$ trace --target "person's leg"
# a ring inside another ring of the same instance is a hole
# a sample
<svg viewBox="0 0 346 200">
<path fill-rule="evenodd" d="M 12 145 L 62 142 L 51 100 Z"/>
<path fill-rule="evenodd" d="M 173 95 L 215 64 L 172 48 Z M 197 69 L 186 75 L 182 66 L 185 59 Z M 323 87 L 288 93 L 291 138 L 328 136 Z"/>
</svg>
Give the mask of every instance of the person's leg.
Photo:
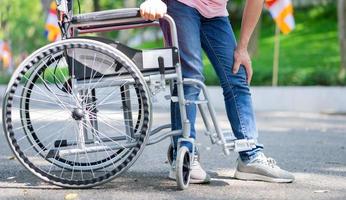
<svg viewBox="0 0 346 200">
<path fill-rule="evenodd" d="M 175 20 L 177 29 L 179 44 L 180 56 L 183 78 L 192 78 L 204 81 L 204 78 L 202 73 L 203 69 L 202 56 L 202 50 L 200 38 L 200 15 L 197 10 L 175 0 L 170 0 L 165 2 L 168 8 L 168 14 Z M 196 157 L 193 163 L 191 174 L 191 183 L 202 183 L 209 182 L 210 178 L 201 167 Z M 182 128 L 180 111 L 178 102 L 171 102 L 171 118 L 172 130 L 178 130 Z M 191 126 L 190 134 L 192 138 L 196 138 L 195 122 L 196 120 L 196 104 L 188 104 L 186 108 L 187 117 Z M 201 89 L 193 86 L 184 85 L 184 91 L 185 99 L 190 100 L 197 100 Z M 167 24 L 162 19 L 160 22 L 167 43 L 169 43 L 170 37 Z M 172 137 L 172 143 L 174 151 L 173 158 L 176 157 L 178 137 Z M 177 96 L 177 88 L 175 87 L 171 96 Z M 173 171 L 172 169 L 169 177 L 174 179 Z"/>
<path fill-rule="evenodd" d="M 217 18 L 202 20 L 201 31 L 202 45 L 214 67 L 219 77 L 221 85 L 223 89 L 224 98 L 226 106 L 227 115 L 231 123 L 234 134 L 238 139 L 253 139 L 257 142 L 258 134 L 255 121 L 255 117 L 252 105 L 251 94 L 246 79 L 246 72 L 244 67 L 241 67 L 237 75 L 232 73 L 234 48 L 236 48 L 236 41 L 231 27 L 227 17 L 219 17 Z M 238 159 L 236 171 L 234 176 L 239 179 L 248 180 L 257 180 L 273 182 L 291 182 L 294 180 L 294 176 L 288 172 L 279 168 L 272 158 L 268 158 L 261 152 L 263 148 L 261 145 L 257 145 L 253 150 L 238 153 L 241 159 Z"/>
<path fill-rule="evenodd" d="M 228 118 L 231 124 L 233 132 L 237 139 L 253 139 L 257 141 L 258 134 L 256 126 L 255 117 L 253 109 L 250 90 L 246 80 L 246 72 L 244 67 L 241 67 L 237 75 L 232 73 L 234 51 L 236 47 L 236 42 L 232 28 L 227 17 L 218 17 L 210 19 L 204 19 L 202 22 L 201 31 L 202 45 L 216 72 L 219 78 L 221 86 L 223 90 L 224 99 Z M 254 157 L 258 151 L 262 151 L 262 146 L 260 145 L 250 151 L 240 152 L 240 157 L 244 160 L 248 160 Z"/>
</svg>

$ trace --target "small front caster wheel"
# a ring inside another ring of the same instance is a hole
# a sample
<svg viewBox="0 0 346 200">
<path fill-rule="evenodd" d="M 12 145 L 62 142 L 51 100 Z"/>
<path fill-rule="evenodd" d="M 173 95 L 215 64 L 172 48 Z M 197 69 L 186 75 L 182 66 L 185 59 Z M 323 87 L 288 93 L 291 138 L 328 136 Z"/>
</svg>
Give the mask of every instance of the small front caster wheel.
<svg viewBox="0 0 346 200">
<path fill-rule="evenodd" d="M 191 160 L 189 149 L 186 147 L 184 146 L 180 148 L 177 155 L 176 164 L 176 178 L 178 189 L 183 190 L 188 188 L 190 180 Z"/>
<path fill-rule="evenodd" d="M 167 151 L 167 157 L 168 163 L 172 166 L 173 161 L 174 157 L 173 159 L 174 155 L 173 157 L 174 151 L 173 146 L 174 145 L 170 144 Z M 196 156 L 197 154 L 197 160 L 200 161 L 200 155 L 199 151 L 197 147 L 194 148 L 196 148 L 195 153 Z"/>
</svg>

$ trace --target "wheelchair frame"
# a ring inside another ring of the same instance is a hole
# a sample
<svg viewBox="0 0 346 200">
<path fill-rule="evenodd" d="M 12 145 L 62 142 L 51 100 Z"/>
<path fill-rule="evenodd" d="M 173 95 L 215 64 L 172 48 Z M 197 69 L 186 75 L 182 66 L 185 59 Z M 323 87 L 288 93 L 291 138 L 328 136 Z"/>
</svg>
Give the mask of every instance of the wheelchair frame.
<svg viewBox="0 0 346 200">
<path fill-rule="evenodd" d="M 197 104 L 206 127 L 206 134 L 211 137 L 212 144 L 217 143 L 223 145 L 225 154 L 228 155 L 231 148 L 232 150 L 232 145 L 227 145 L 225 138 L 216 119 L 215 111 L 208 99 L 210 98 L 205 84 L 199 80 L 187 78 L 183 80 L 180 62 L 175 67 L 175 74 L 164 75 L 164 79 L 161 79 L 161 75 L 147 76 L 144 75 L 144 79 L 151 84 L 159 80 L 161 83 L 167 80 L 170 82 L 170 88 L 172 91 L 173 81 L 176 80 L 177 90 L 178 97 L 172 97 L 172 102 L 179 102 L 181 121 L 183 127 L 181 131 L 174 131 L 166 132 L 164 137 L 149 141 L 148 145 L 156 143 L 168 137 L 183 134 L 184 138 L 190 138 L 190 124 L 187 118 L 185 105 L 194 103 Z M 121 30 L 155 26 L 159 26 L 158 21 L 144 21 L 139 15 L 139 9 L 122 9 L 125 11 L 132 11 L 134 10 L 138 12 L 136 16 L 125 18 L 100 21 L 92 21 L 81 23 L 72 23 L 69 28 L 71 33 L 73 32 L 74 37 L 80 34 L 94 33 L 101 32 Z M 203 93 L 204 99 L 197 101 L 188 101 L 184 99 L 183 84 L 200 87 Z M 178 49 L 179 49 L 178 37 L 175 23 L 172 17 L 165 15 L 162 19 L 169 23 L 172 45 Z M 152 136 L 164 129 L 170 128 L 170 125 L 163 125 L 153 130 L 151 136 Z M 207 117 L 207 112 L 209 111 L 213 125 L 213 127 L 210 123 Z M 203 104 L 207 104 L 208 111 L 201 105 Z M 214 134 L 212 134 L 212 127 L 216 129 Z"/>
</svg>

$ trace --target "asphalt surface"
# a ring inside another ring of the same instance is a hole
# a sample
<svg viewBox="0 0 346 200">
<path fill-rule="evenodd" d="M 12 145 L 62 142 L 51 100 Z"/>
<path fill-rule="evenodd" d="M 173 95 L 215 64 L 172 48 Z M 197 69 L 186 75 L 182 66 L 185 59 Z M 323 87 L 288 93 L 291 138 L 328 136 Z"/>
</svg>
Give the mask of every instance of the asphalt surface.
<svg viewBox="0 0 346 200">
<path fill-rule="evenodd" d="M 265 112 L 257 113 L 257 118 L 260 135 L 260 140 L 265 146 L 265 153 L 274 158 L 281 167 L 294 173 L 296 180 L 293 184 L 279 184 L 249 181 L 240 181 L 233 178 L 236 156 L 235 152 L 230 156 L 224 156 L 220 147 L 211 144 L 208 138 L 203 135 L 203 125 L 200 118 L 197 123 L 197 127 L 199 134 L 197 143 L 201 152 L 201 163 L 213 178 L 209 185 L 191 185 L 186 191 L 178 191 L 175 182 L 167 179 L 169 167 L 166 160 L 166 151 L 169 140 L 147 147 L 137 162 L 125 173 L 120 177 L 108 183 L 93 189 L 78 190 L 64 189 L 43 182 L 28 171 L 14 158 L 2 133 L 0 141 L 0 199 L 74 199 L 156 199 L 285 199 L 346 199 L 346 115 L 329 115 L 313 113 Z M 154 126 L 168 121 L 168 114 L 160 109 L 154 116 Z M 225 113 L 218 112 L 219 121 L 226 130 L 229 126 Z"/>
</svg>

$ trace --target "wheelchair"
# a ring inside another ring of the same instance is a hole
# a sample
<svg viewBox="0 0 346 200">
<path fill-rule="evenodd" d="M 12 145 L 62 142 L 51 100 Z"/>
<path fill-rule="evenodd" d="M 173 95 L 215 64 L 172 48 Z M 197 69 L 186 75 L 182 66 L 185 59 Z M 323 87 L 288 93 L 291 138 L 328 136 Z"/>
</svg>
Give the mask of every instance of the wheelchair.
<svg viewBox="0 0 346 200">
<path fill-rule="evenodd" d="M 160 24 L 156 21 L 147 21 L 141 18 L 137 8 L 110 10 L 76 15 L 72 14 L 73 0 L 59 0 L 58 4 L 59 18 L 63 39 L 40 48 L 23 61 L 12 76 L 4 96 L 3 105 L 3 127 L 6 138 L 14 154 L 23 166 L 36 176 L 49 183 L 68 188 L 89 188 L 108 182 L 126 171 L 142 153 L 145 146 L 154 144 L 172 136 L 181 136 L 178 142 L 176 161 L 176 181 L 179 189 L 185 189 L 189 186 L 191 165 L 195 151 L 194 139 L 190 138 L 190 123 L 186 115 L 185 105 L 197 104 L 207 132 L 213 144 L 221 145 L 226 155 L 233 151 L 243 151 L 253 148 L 256 142 L 249 140 L 237 140 L 231 132 L 221 130 L 204 83 L 194 79 L 182 78 L 177 33 L 174 20 L 167 14 L 161 19 L 169 23 L 172 46 L 147 50 L 133 49 L 121 43 L 103 38 L 78 36 L 82 34 L 156 26 Z M 172 92 L 174 86 L 177 87 L 177 95 L 168 97 L 168 99 L 179 104 L 182 130 L 171 130 L 170 124 L 161 125 L 152 129 L 152 98 L 167 87 Z M 184 99 L 184 84 L 200 87 L 202 91 L 199 100 L 191 101 Z M 172 162 L 172 148 L 168 148 L 168 159 Z"/>
</svg>

